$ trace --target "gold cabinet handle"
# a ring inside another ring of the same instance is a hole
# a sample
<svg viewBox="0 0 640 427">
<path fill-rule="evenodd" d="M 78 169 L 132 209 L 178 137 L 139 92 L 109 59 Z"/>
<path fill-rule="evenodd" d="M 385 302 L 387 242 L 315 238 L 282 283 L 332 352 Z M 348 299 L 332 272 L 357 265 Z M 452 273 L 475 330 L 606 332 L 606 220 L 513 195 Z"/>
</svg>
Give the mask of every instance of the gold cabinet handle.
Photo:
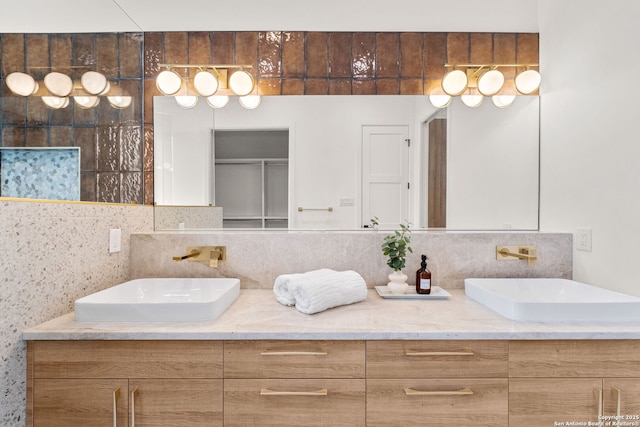
<svg viewBox="0 0 640 427">
<path fill-rule="evenodd" d="M 450 351 L 422 351 L 406 350 L 405 353 L 406 356 L 473 356 L 474 352 L 470 350 Z"/>
<path fill-rule="evenodd" d="M 294 356 L 303 355 L 301 356 L 308 355 L 326 355 L 329 353 L 325 351 L 265 351 L 260 353 L 262 357 L 263 356 Z"/>
<path fill-rule="evenodd" d="M 602 417 L 603 413 L 603 393 L 602 389 L 594 388 L 594 395 L 596 396 L 598 403 L 598 417 Z"/>
<path fill-rule="evenodd" d="M 113 427 L 117 427 L 117 401 L 120 395 L 120 387 L 117 388 L 117 389 L 113 391 Z"/>
<path fill-rule="evenodd" d="M 328 389 L 321 389 L 313 391 L 303 392 L 305 391 L 276 391 L 264 388 L 265 389 L 261 389 L 260 394 L 262 396 L 328 396 Z"/>
<path fill-rule="evenodd" d="M 451 396 L 474 395 L 473 391 L 469 388 L 464 388 L 459 390 L 449 391 L 444 390 L 436 391 L 424 391 L 416 390 L 409 388 L 405 388 L 404 391 L 407 396 Z"/>
<path fill-rule="evenodd" d="M 138 389 L 136 387 L 131 393 L 131 427 L 135 427 L 135 399 L 137 392 Z"/>
<path fill-rule="evenodd" d="M 616 413 L 617 417 L 621 417 L 621 390 L 618 388 L 614 386 L 611 387 L 612 391 L 612 392 L 616 394 Z"/>
</svg>

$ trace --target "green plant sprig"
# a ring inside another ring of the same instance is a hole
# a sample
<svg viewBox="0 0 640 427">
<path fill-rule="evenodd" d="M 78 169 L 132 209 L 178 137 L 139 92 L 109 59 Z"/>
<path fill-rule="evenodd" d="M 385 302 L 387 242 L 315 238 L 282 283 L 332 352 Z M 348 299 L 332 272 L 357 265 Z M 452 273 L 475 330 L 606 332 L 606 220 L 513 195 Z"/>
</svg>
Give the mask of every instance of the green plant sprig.
<svg viewBox="0 0 640 427">
<path fill-rule="evenodd" d="M 383 254 L 388 257 L 387 264 L 390 267 L 395 271 L 400 271 L 406 266 L 406 258 L 407 252 L 413 253 L 412 247 L 410 245 L 410 238 L 409 234 L 411 230 L 408 222 L 399 224 L 400 230 L 394 231 L 394 234 L 386 236 L 381 246 Z"/>
</svg>

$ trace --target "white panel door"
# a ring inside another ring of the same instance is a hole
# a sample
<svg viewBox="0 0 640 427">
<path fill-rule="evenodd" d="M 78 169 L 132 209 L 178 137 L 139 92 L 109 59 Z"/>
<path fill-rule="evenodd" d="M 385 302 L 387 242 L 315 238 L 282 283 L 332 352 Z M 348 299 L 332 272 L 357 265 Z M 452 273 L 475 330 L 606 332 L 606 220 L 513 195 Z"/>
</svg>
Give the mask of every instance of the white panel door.
<svg viewBox="0 0 640 427">
<path fill-rule="evenodd" d="M 397 228 L 400 223 L 408 220 L 409 166 L 409 126 L 363 126 L 362 193 L 362 225 L 369 224 L 371 218 L 377 217 L 381 228 Z"/>
</svg>

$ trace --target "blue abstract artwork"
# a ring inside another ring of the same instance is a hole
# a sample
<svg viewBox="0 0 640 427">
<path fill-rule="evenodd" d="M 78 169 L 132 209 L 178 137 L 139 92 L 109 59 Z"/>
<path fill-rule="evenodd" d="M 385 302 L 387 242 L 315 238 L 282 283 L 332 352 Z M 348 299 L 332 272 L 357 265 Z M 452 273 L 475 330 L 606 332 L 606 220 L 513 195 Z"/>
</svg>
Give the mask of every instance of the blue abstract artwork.
<svg viewBox="0 0 640 427">
<path fill-rule="evenodd" d="M 0 148 L 0 196 L 5 197 L 60 200 L 80 200 L 80 147 L 66 147 L 64 148 Z"/>
</svg>

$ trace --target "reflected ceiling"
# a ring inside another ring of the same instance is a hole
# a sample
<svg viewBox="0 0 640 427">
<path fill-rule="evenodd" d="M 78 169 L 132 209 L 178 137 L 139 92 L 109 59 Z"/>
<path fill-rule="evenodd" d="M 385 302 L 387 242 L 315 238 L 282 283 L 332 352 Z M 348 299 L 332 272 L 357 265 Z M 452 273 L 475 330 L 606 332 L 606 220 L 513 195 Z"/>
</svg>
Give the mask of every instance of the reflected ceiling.
<svg viewBox="0 0 640 427">
<path fill-rule="evenodd" d="M 345 31 L 496 32 L 538 32 L 538 0 L 461 0 L 454 2 L 427 0 L 396 0 L 391 9 L 387 0 L 328 0 L 311 2 L 296 0 L 246 0 L 242 2 L 226 2 L 206 0 L 158 0 L 152 1 L 126 0 L 22 0 L 4 3 L 0 21 L 0 31 L 6 33 L 40 33 L 170 31 L 255 31 L 276 29 L 318 31 Z"/>
</svg>

